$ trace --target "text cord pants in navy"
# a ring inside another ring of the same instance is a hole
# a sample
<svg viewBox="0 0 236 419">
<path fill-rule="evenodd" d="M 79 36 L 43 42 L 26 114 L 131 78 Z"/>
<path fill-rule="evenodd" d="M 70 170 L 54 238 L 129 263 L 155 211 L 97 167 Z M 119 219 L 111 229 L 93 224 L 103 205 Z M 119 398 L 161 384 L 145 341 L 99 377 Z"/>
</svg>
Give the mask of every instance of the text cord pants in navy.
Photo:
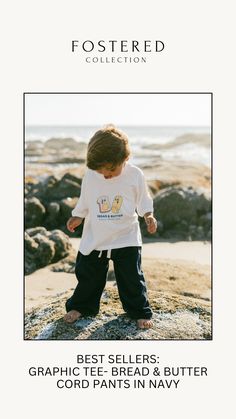
<svg viewBox="0 0 236 419">
<path fill-rule="evenodd" d="M 132 319 L 150 319 L 152 316 L 152 311 L 149 305 L 145 281 L 141 266 L 141 247 L 126 247 L 111 250 L 111 258 L 113 262 L 117 285 L 120 298 L 124 310 Z M 103 251 L 99 258 L 99 251 L 92 251 L 89 255 L 85 256 L 79 252 L 77 256 L 75 271 L 78 280 L 78 284 L 74 291 L 72 297 L 67 300 L 66 305 L 67 312 L 71 310 L 77 310 L 83 315 L 96 315 L 99 311 L 101 296 L 105 286 L 109 263 L 107 256 L 107 251 Z"/>
</svg>

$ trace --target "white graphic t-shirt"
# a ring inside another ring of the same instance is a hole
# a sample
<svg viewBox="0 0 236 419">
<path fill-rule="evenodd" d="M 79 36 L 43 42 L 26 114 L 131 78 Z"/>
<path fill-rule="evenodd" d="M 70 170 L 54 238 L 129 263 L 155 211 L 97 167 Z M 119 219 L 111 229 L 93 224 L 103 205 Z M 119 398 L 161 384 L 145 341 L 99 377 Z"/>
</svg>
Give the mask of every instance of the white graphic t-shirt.
<svg viewBox="0 0 236 419">
<path fill-rule="evenodd" d="M 77 216 L 85 219 L 82 237 L 80 247 L 80 252 L 85 255 L 89 254 L 94 250 L 107 250 L 124 247 L 133 246 L 140 246 L 142 243 L 140 229 L 138 219 L 138 214 L 142 217 L 145 213 L 153 211 L 153 202 L 148 192 L 143 173 L 139 168 L 127 162 L 120 175 L 106 180 L 104 176 L 91 169 L 87 169 L 81 185 L 81 194 L 77 204 L 72 212 L 72 216 Z"/>
</svg>

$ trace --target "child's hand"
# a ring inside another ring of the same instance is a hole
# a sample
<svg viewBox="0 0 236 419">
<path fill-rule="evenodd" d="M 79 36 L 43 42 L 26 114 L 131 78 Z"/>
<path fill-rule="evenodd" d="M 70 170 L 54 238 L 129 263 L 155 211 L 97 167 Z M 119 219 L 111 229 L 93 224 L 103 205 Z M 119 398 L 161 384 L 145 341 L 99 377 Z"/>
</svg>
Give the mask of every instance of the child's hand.
<svg viewBox="0 0 236 419">
<path fill-rule="evenodd" d="M 79 217 L 71 217 L 67 222 L 67 228 L 70 232 L 74 232 L 77 227 L 82 223 L 83 219 Z"/>
<path fill-rule="evenodd" d="M 145 214 L 144 216 L 147 227 L 147 231 L 151 234 L 154 234 L 157 230 L 157 221 L 152 214 Z"/>
</svg>

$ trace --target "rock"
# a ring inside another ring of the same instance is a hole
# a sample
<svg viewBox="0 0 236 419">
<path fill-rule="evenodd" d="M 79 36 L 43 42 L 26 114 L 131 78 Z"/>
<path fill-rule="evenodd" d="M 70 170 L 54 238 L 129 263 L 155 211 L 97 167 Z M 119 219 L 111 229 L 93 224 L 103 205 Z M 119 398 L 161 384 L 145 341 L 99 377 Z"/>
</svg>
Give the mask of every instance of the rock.
<svg viewBox="0 0 236 419">
<path fill-rule="evenodd" d="M 73 198 L 67 198 L 60 201 L 60 214 L 62 219 L 64 220 L 68 220 L 71 215 L 72 210 L 74 209 L 77 203 L 78 199 L 77 197 Z"/>
<path fill-rule="evenodd" d="M 72 197 L 77 197 L 80 195 L 81 181 L 79 178 L 68 173 L 67 173 L 58 181 L 47 187 L 46 195 L 44 195 L 44 199 L 49 200 L 56 200 L 58 201 L 65 198 Z"/>
<path fill-rule="evenodd" d="M 25 317 L 26 329 L 26 339 L 81 340 L 162 340 L 177 339 L 202 340 L 211 339 L 211 271 L 209 266 L 188 262 L 161 260 L 148 258 L 144 260 L 143 268 L 147 283 L 149 300 L 154 313 L 153 320 L 153 328 L 148 330 L 137 329 L 136 322 L 125 315 L 119 298 L 117 286 L 114 275 L 114 271 L 109 272 L 109 277 L 101 299 L 100 312 L 96 317 L 83 317 L 70 326 L 62 320 L 65 313 L 65 302 L 72 292 L 70 288 L 63 293 L 52 295 L 49 300 L 48 294 L 43 304 L 30 308 Z M 73 272 L 74 257 L 69 256 L 51 267 L 54 272 Z M 42 277 L 48 273 L 47 267 L 42 273 Z M 70 273 L 64 273 L 64 277 L 70 277 Z"/>
<path fill-rule="evenodd" d="M 33 237 L 34 241 L 38 244 L 37 259 L 37 269 L 52 263 L 55 255 L 55 243 L 46 236 L 39 233 L 38 233 L 34 236 Z"/>
<path fill-rule="evenodd" d="M 151 193 L 152 197 L 155 197 L 160 190 L 165 189 L 169 187 L 177 186 L 181 185 L 179 181 L 168 181 L 170 182 L 163 180 L 147 180 L 147 184 Z"/>
<path fill-rule="evenodd" d="M 39 226 L 43 226 L 50 230 L 58 228 L 66 232 L 66 223 L 71 214 L 72 209 L 74 208 L 80 195 L 81 183 L 81 179 L 73 175 L 67 173 L 60 179 L 54 176 L 50 176 L 41 182 L 35 183 L 31 182 L 31 187 L 28 188 L 27 197 L 25 203 L 25 208 L 26 228 Z M 77 230 L 76 235 L 81 235 L 82 230 L 82 226 Z"/>
<path fill-rule="evenodd" d="M 70 237 L 81 237 L 83 229 L 84 224 L 82 221 L 82 224 L 78 227 L 76 229 L 74 233 L 69 232 L 66 226 L 67 221 L 72 215 L 72 211 L 75 207 L 78 201 L 78 198 L 66 198 L 68 199 L 61 200 L 60 203 L 60 216 L 59 220 L 60 224 L 60 229 L 64 232 Z"/>
<path fill-rule="evenodd" d="M 208 134 L 199 134 L 187 133 L 180 136 L 175 138 L 175 139 L 164 144 L 149 144 L 142 147 L 145 149 L 156 150 L 160 150 L 164 149 L 165 150 L 170 149 L 177 146 L 194 143 L 192 144 L 197 144 L 203 147 L 209 148 L 211 143 L 211 136 Z"/>
<path fill-rule="evenodd" d="M 60 223 L 60 204 L 57 202 L 51 202 L 47 205 L 46 209 L 47 213 L 46 211 L 45 223 L 44 223 L 48 229 L 53 229 L 59 227 Z"/>
<path fill-rule="evenodd" d="M 196 235 L 196 239 L 200 239 L 198 240 L 204 239 L 205 235 L 204 230 L 202 226 L 198 226 L 197 228 Z"/>
<path fill-rule="evenodd" d="M 141 164 L 139 165 L 143 170 L 149 186 L 152 190 L 154 194 L 160 190 L 167 187 L 180 186 L 185 187 L 204 188 L 206 191 L 211 189 L 211 171 L 209 167 L 204 165 L 197 162 L 192 162 L 180 160 L 170 161 L 154 158 L 147 164 Z"/>
<path fill-rule="evenodd" d="M 27 197 L 36 197 L 42 201 L 45 205 L 51 202 L 57 202 L 64 198 L 73 197 L 79 197 L 80 193 L 81 183 L 81 179 L 69 173 L 67 173 L 60 179 L 54 176 L 49 176 L 43 181 L 38 183 L 32 187 Z"/>
<path fill-rule="evenodd" d="M 164 227 L 162 222 L 159 220 L 157 220 L 157 224 L 158 234 L 160 234 L 164 231 Z"/>
<path fill-rule="evenodd" d="M 211 203 L 210 199 L 200 190 L 194 189 L 190 187 L 189 188 L 177 187 L 170 187 L 160 191 L 154 199 L 154 213 L 157 219 L 161 224 L 162 227 L 157 234 L 160 234 L 167 238 L 173 237 L 187 239 L 189 236 L 193 239 L 205 239 L 209 230 Z M 144 235 L 146 230 L 142 221 L 142 228 Z"/>
<path fill-rule="evenodd" d="M 82 317 L 70 326 L 63 321 L 63 317 L 65 313 L 65 301 L 69 296 L 56 298 L 52 304 L 34 309 L 26 314 L 25 319 L 25 338 L 32 340 L 125 340 L 201 340 L 211 339 L 211 306 L 210 302 L 185 296 L 182 296 L 172 293 L 155 292 L 155 294 L 150 296 L 150 302 L 154 312 L 153 319 L 153 328 L 146 330 L 137 328 L 136 321 L 129 318 L 124 314 L 120 304 L 116 287 L 112 284 L 107 288 L 105 296 L 101 299 L 101 312 L 95 317 Z"/>
<path fill-rule="evenodd" d="M 31 184 L 31 187 L 29 191 L 28 192 L 27 198 L 34 197 L 38 198 L 39 199 L 44 202 L 47 202 L 47 189 L 51 187 L 60 180 L 55 177 L 56 176 L 48 176 L 43 181 L 35 183 L 36 184 Z"/>
<path fill-rule="evenodd" d="M 59 180 L 56 176 L 52 175 L 50 176 L 49 176 L 45 179 L 44 180 L 42 183 L 42 189 L 46 190 L 46 189 L 54 186 Z"/>
<path fill-rule="evenodd" d="M 29 231 L 28 231 L 24 233 L 24 237 L 25 251 L 29 251 L 33 254 L 36 253 L 38 246 L 38 245 L 30 236 Z"/>
<path fill-rule="evenodd" d="M 81 234 L 82 226 L 76 230 L 76 233 L 71 233 L 67 230 L 66 225 L 67 221 L 71 215 L 72 210 L 76 205 L 78 198 L 67 198 L 56 202 L 52 202 L 47 205 L 46 210 L 46 214 L 44 224 L 49 230 L 55 229 L 59 229 L 69 235 L 73 237 L 79 233 Z"/>
<path fill-rule="evenodd" d="M 25 238 L 25 273 L 26 275 L 31 273 L 38 269 L 43 267 L 52 262 L 53 258 L 55 254 L 55 247 L 54 243 L 38 232 L 34 237 L 30 237 L 26 231 Z"/>
<path fill-rule="evenodd" d="M 60 211 L 60 207 L 59 203 L 55 202 L 50 202 L 48 206 L 47 205 L 47 210 L 48 216 L 52 217 L 53 218 L 57 216 L 58 216 L 58 215 Z"/>
<path fill-rule="evenodd" d="M 38 242 L 37 244 L 25 231 L 24 238 L 24 247 L 25 253 L 24 264 L 24 268 L 25 274 L 29 274 L 33 272 L 36 268 L 35 267 L 35 257 L 37 253 L 38 246 Z"/>
<path fill-rule="evenodd" d="M 25 185 L 24 184 L 25 188 L 25 196 L 29 194 L 32 189 L 36 187 L 36 186 L 39 182 L 36 178 L 29 176 L 25 176 L 25 183 L 24 181 Z"/>
<path fill-rule="evenodd" d="M 73 156 L 77 157 L 79 156 L 84 158 L 86 153 L 87 144 L 83 142 L 78 142 L 72 138 L 52 138 L 44 142 L 40 141 L 26 141 L 26 148 L 25 153 L 27 157 L 36 157 L 39 159 L 36 161 L 42 161 L 41 158 L 45 159 L 52 158 L 56 163 L 63 156 Z"/>
<path fill-rule="evenodd" d="M 206 235 L 207 240 L 211 240 L 212 236 L 212 230 L 210 229 L 207 233 L 207 237 Z"/>
<path fill-rule="evenodd" d="M 44 235 L 46 236 L 48 232 L 47 231 L 45 227 L 33 227 L 35 228 L 31 228 L 27 229 L 27 234 L 31 237 L 32 237 L 38 234 Z"/>
<path fill-rule="evenodd" d="M 58 262 L 53 264 L 50 269 L 53 272 L 57 272 L 72 273 L 76 272 L 75 271 L 76 251 L 73 249 L 72 248 L 68 256 Z"/>
<path fill-rule="evenodd" d="M 44 206 L 40 201 L 38 198 L 34 197 L 27 199 L 26 197 L 25 202 L 25 222 L 26 228 L 33 227 L 37 226 L 42 224 L 46 211 Z"/>
<path fill-rule="evenodd" d="M 212 220 L 212 216 L 211 212 L 207 212 L 207 213 L 202 215 L 199 219 L 200 226 L 201 225 L 202 225 L 205 231 L 209 231 L 209 229 L 211 229 Z"/>
<path fill-rule="evenodd" d="M 173 145 L 180 145 L 188 143 L 192 143 L 200 145 L 204 147 L 209 148 L 211 144 L 211 138 L 210 134 L 203 134 L 205 133 L 200 134 L 186 133 L 176 138 L 173 143 L 175 144 Z"/>
<path fill-rule="evenodd" d="M 25 153 L 27 157 L 30 156 L 38 157 L 42 155 L 44 146 L 43 142 L 40 140 L 36 140 L 32 141 L 28 141 L 26 142 L 26 146 Z"/>
<path fill-rule="evenodd" d="M 26 230 L 25 237 L 25 273 L 26 275 L 31 273 L 38 269 L 48 265 L 55 262 L 68 256 L 72 249 L 72 245 L 70 244 L 69 239 L 62 231 L 56 230 L 49 232 L 43 227 L 38 227 L 34 229 L 30 229 Z"/>
<path fill-rule="evenodd" d="M 69 237 L 61 231 L 59 230 L 54 230 L 50 232 L 48 236 L 49 240 L 53 241 L 55 245 L 55 253 L 54 257 L 52 261 L 55 262 L 66 257 L 70 252 L 72 248 L 72 246 L 69 240 Z"/>
<path fill-rule="evenodd" d="M 155 199 L 154 204 L 154 210 L 155 214 L 158 213 L 158 217 L 162 222 L 165 228 L 171 227 L 179 223 L 183 220 L 187 222 L 191 222 L 195 217 L 196 213 L 195 209 L 188 198 L 188 193 L 182 189 L 172 188 L 168 188 L 161 191 Z"/>
<path fill-rule="evenodd" d="M 138 329 L 135 320 L 131 320 L 123 314 L 118 313 L 110 314 L 104 313 L 95 317 L 91 317 L 81 318 L 72 325 L 67 325 L 63 320 L 65 300 L 61 302 L 57 299 L 51 307 L 46 307 L 27 313 L 25 317 L 26 326 L 25 329 L 25 338 L 29 340 L 132 340 L 206 340 L 211 339 L 210 308 L 207 306 L 201 307 L 201 302 L 199 309 L 194 310 L 188 309 L 177 310 L 173 312 L 163 312 L 161 305 L 163 301 L 163 296 L 161 295 L 157 298 L 160 308 L 154 311 L 153 320 L 153 327 L 147 330 L 143 329 Z M 182 301 L 189 300 L 189 305 L 191 306 L 190 298 L 183 296 Z M 103 302 L 105 308 L 107 308 L 107 302 Z M 172 303 L 171 296 L 168 296 L 169 301 Z M 173 303 L 175 300 L 175 296 L 173 296 Z"/>
<path fill-rule="evenodd" d="M 80 142 L 78 142 L 72 138 L 51 138 L 45 142 L 45 152 L 47 152 L 51 150 L 59 151 L 59 152 L 63 149 L 67 149 L 75 151 L 79 151 L 86 150 L 87 146 L 86 143 Z"/>
</svg>

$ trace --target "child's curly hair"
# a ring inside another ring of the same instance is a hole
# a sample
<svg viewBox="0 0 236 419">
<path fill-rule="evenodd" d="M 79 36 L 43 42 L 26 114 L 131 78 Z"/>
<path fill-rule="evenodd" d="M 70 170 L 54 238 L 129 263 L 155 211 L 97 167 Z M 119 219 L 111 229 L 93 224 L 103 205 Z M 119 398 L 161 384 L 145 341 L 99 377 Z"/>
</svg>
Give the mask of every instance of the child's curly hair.
<svg viewBox="0 0 236 419">
<path fill-rule="evenodd" d="M 124 162 L 128 158 L 130 154 L 130 150 L 127 136 L 113 125 L 109 124 L 104 127 L 96 132 L 90 140 L 88 145 L 87 156 L 87 166 L 93 170 L 97 170 L 109 164 L 114 168 Z"/>
</svg>

